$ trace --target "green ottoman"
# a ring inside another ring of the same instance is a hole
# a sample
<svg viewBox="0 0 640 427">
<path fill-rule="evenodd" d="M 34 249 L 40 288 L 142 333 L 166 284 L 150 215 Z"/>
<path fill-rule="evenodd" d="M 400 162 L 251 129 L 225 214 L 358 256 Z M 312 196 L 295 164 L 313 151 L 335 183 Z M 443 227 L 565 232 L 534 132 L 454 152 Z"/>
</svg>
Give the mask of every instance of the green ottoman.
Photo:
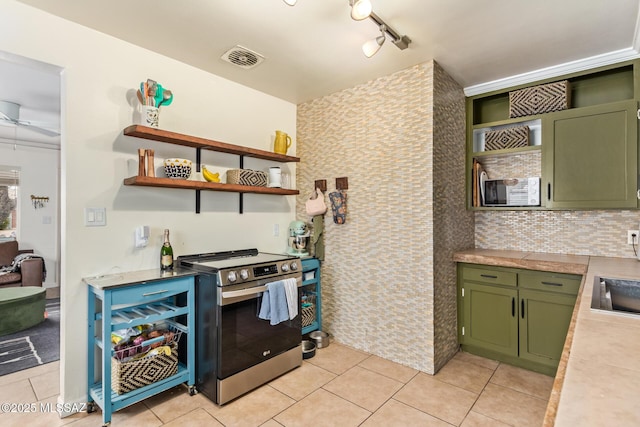
<svg viewBox="0 0 640 427">
<path fill-rule="evenodd" d="M 12 287 L 0 289 L 0 336 L 17 332 L 32 327 L 44 321 L 46 288 L 30 286 L 28 287 Z"/>
</svg>

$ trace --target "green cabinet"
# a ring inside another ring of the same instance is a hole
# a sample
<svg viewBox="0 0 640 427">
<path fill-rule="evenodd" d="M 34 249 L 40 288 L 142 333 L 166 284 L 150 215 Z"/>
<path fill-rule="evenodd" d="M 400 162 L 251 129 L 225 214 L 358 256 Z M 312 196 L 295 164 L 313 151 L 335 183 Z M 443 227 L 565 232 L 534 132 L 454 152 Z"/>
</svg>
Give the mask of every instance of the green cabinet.
<svg viewBox="0 0 640 427">
<path fill-rule="evenodd" d="M 502 287 L 469 282 L 465 283 L 463 301 L 464 319 L 462 335 L 464 344 L 479 346 L 500 353 L 514 356 L 518 356 L 518 320 L 516 310 L 516 302 L 518 297 L 516 289 L 509 289 Z"/>
<path fill-rule="evenodd" d="M 546 199 L 546 208 L 637 208 L 637 167 L 638 163 L 637 136 L 637 101 L 627 101 L 577 109 L 567 110 L 553 114 L 543 120 L 543 174 L 546 178 L 542 185 Z"/>
<path fill-rule="evenodd" d="M 458 311 L 459 337 L 462 350 L 551 375 L 556 371 L 572 315 L 582 276 L 462 263 L 458 265 Z"/>
</svg>

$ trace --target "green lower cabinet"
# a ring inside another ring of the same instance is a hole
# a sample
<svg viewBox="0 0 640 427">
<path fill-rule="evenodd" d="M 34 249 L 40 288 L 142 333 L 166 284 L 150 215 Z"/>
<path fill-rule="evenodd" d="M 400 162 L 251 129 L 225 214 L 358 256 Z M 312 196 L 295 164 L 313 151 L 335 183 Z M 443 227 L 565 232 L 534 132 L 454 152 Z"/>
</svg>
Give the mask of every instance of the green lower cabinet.
<svg viewBox="0 0 640 427">
<path fill-rule="evenodd" d="M 574 308 L 576 296 L 522 289 L 519 293 L 520 304 L 519 341 L 519 357 L 548 366 L 555 369 L 559 362 Z"/>
<path fill-rule="evenodd" d="M 550 375 L 555 375 L 570 323 L 581 279 L 579 275 L 539 272 L 509 268 L 483 266 L 468 264 L 458 264 L 458 312 L 459 338 L 462 349 L 468 352 Z"/>
<path fill-rule="evenodd" d="M 462 338 L 464 344 L 483 347 L 489 350 L 507 355 L 518 356 L 518 320 L 516 311 L 517 290 L 473 283 L 464 283 L 465 295 L 463 299 L 464 320 Z"/>
</svg>

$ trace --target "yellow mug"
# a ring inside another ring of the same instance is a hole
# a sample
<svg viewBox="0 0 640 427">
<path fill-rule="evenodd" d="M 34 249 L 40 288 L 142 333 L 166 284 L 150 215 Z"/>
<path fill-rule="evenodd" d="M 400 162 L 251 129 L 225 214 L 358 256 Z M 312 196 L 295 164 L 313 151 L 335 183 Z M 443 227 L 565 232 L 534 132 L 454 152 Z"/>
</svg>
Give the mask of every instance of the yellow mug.
<svg viewBox="0 0 640 427">
<path fill-rule="evenodd" d="M 291 145 L 291 137 L 282 131 L 276 130 L 276 134 L 274 142 L 274 152 L 280 154 L 286 154 L 288 149 Z"/>
</svg>

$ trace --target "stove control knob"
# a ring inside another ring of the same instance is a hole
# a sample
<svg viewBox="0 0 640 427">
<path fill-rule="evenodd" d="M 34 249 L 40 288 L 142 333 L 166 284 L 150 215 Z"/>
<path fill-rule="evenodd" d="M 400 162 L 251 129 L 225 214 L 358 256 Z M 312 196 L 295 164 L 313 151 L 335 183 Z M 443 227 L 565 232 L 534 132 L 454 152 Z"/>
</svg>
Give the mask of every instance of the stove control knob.
<svg viewBox="0 0 640 427">
<path fill-rule="evenodd" d="M 237 280 L 237 276 L 235 271 L 229 271 L 227 278 L 229 282 L 235 282 Z"/>
<path fill-rule="evenodd" d="M 298 266 L 296 262 L 292 262 L 290 266 L 291 270 L 294 271 L 298 269 Z"/>
<path fill-rule="evenodd" d="M 285 263 L 283 263 L 281 267 L 281 269 L 284 273 L 285 272 L 289 271 L 289 265 Z"/>
<path fill-rule="evenodd" d="M 242 280 L 247 280 L 249 278 L 249 274 L 247 269 L 242 269 L 240 272 L 240 276 Z"/>
</svg>

